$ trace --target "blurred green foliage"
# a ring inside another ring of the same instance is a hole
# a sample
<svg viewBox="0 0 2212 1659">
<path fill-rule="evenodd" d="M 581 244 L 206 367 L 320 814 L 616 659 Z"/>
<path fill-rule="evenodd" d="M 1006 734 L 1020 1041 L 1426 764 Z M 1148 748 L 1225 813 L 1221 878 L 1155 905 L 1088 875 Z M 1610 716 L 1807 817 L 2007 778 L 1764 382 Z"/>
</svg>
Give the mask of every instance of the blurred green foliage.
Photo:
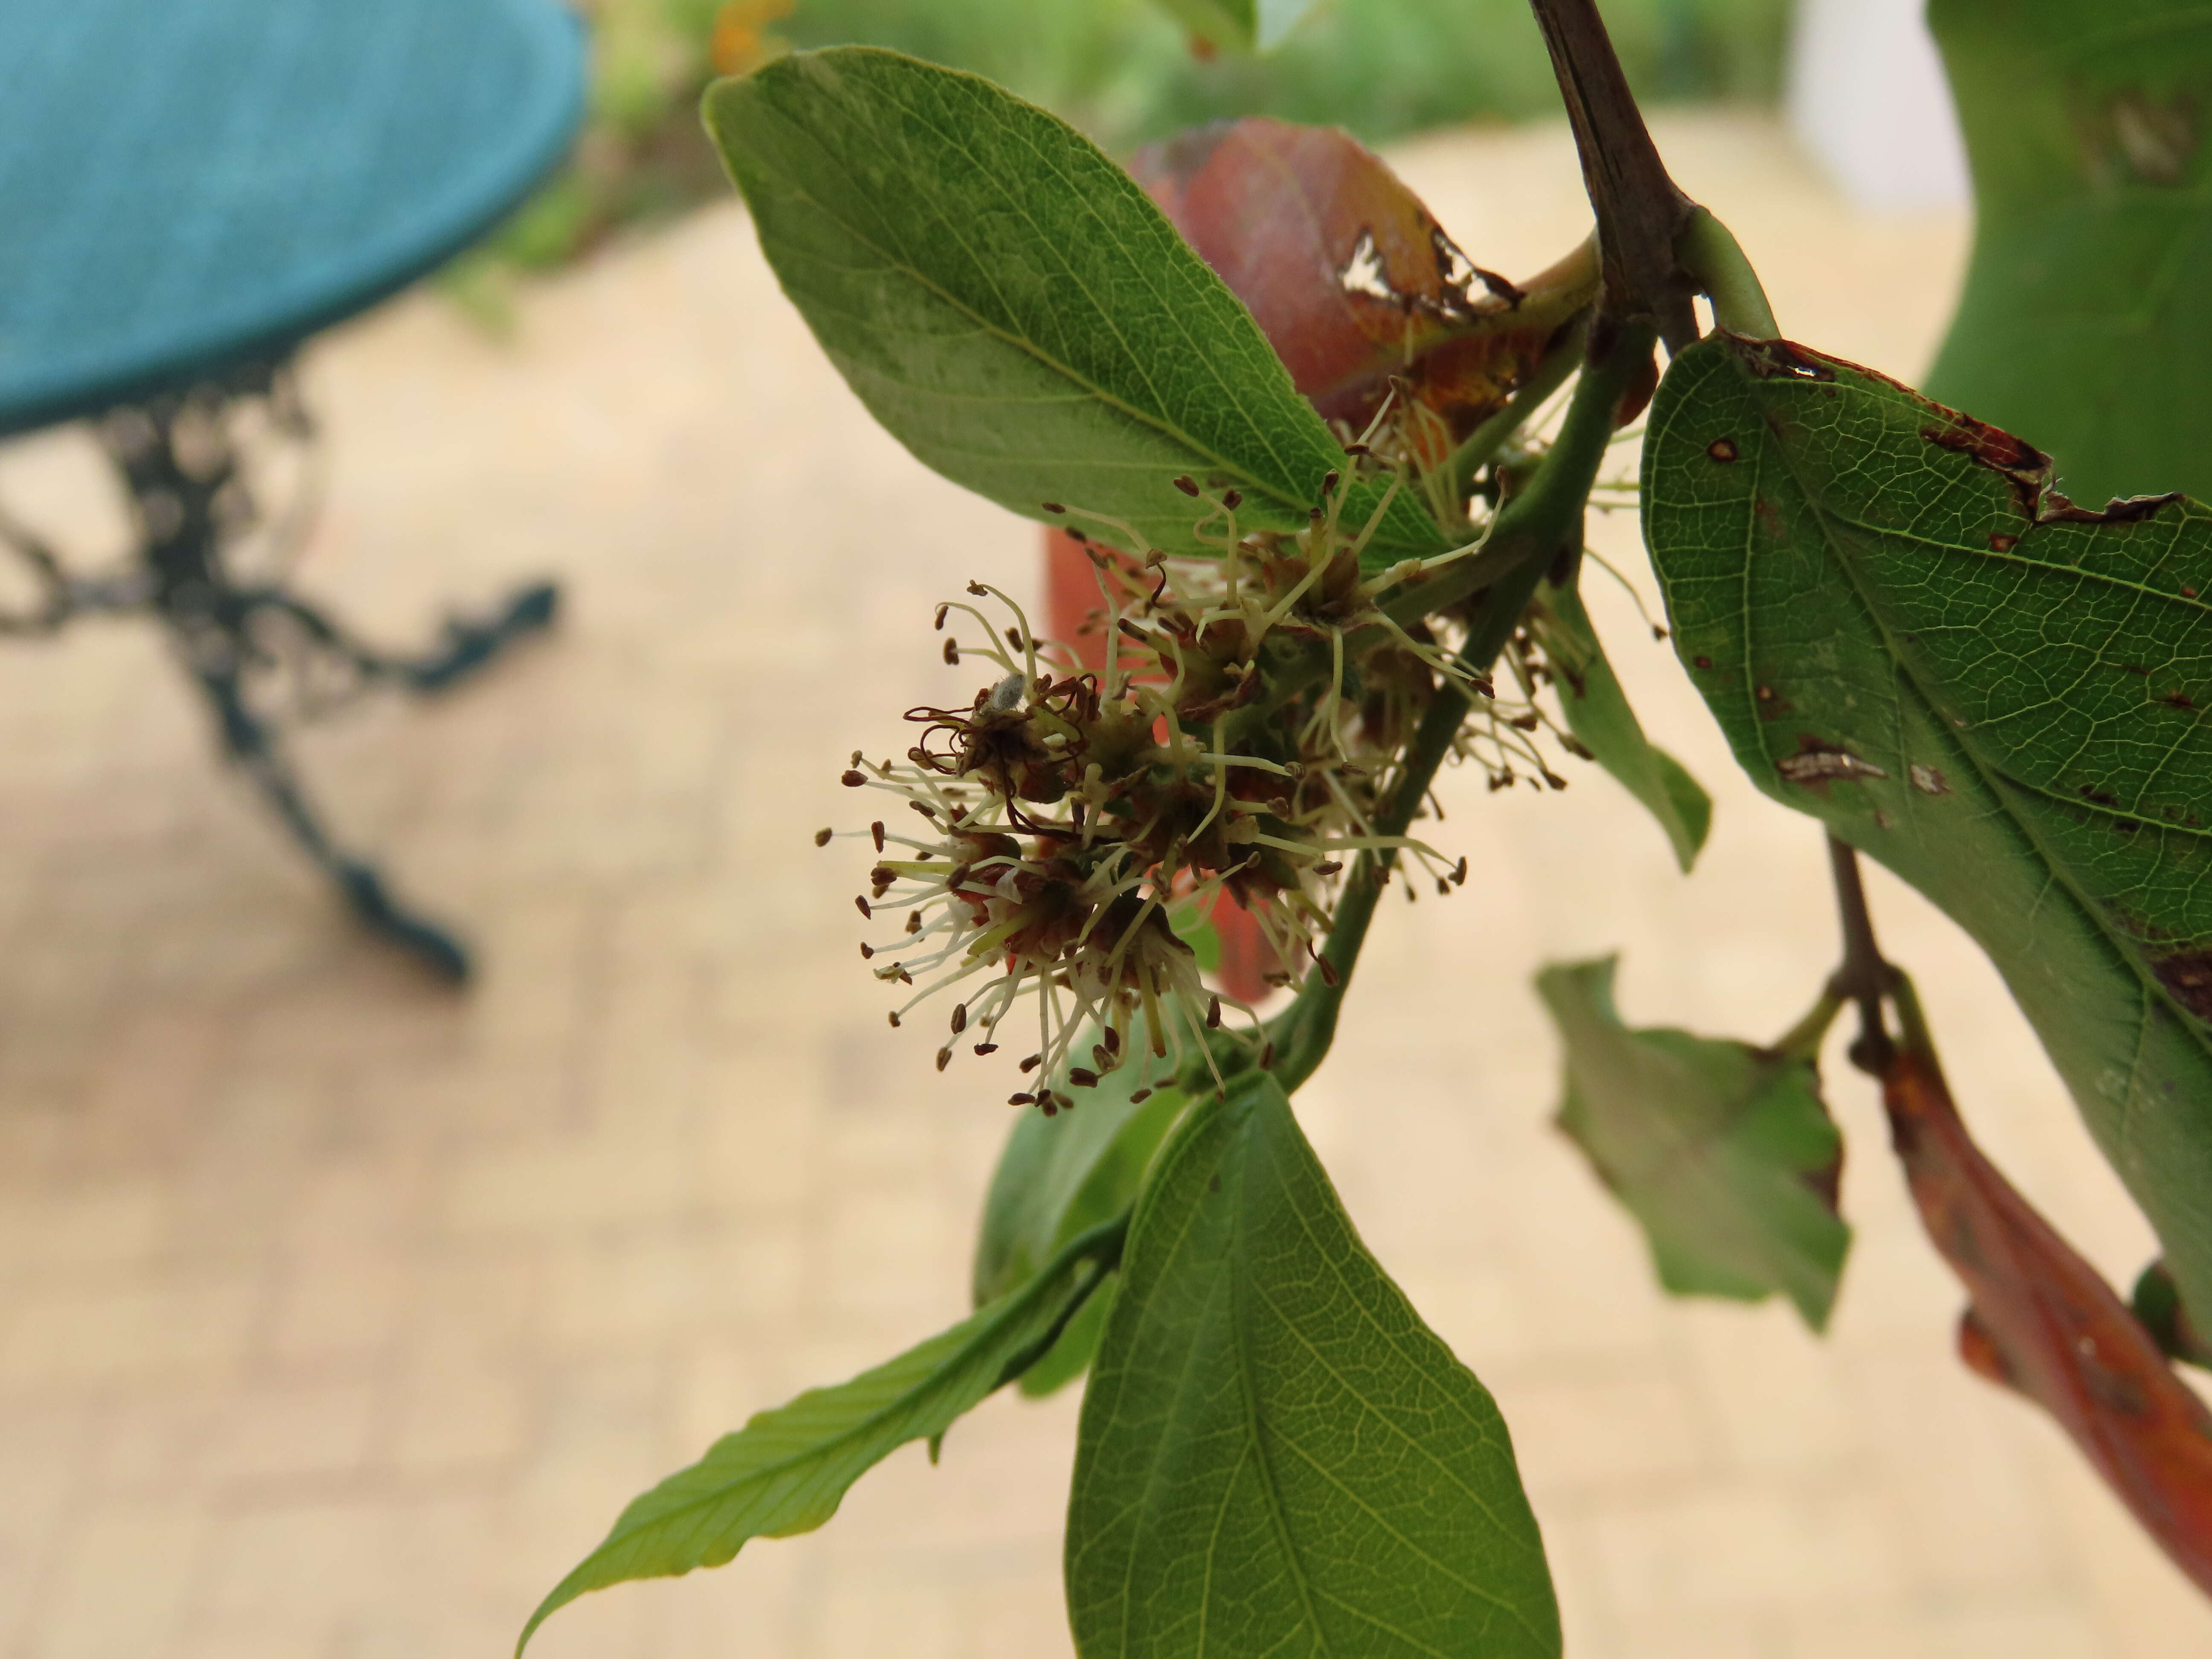
<svg viewBox="0 0 2212 1659">
<path fill-rule="evenodd" d="M 1191 125 L 1251 113 L 1342 125 L 1370 143 L 1457 123 L 1556 115 L 1558 102 L 1544 49 L 1525 0 L 1323 0 L 1279 49 L 1264 57 L 1216 52 L 1196 42 L 1153 0 L 579 0 L 592 27 L 594 61 L 591 115 L 572 160 L 500 230 L 446 272 L 447 289 L 491 326 L 506 324 L 516 273 L 558 267 L 620 230 L 666 218 L 727 190 L 696 113 L 702 89 L 721 70 L 744 69 L 779 50 L 850 43 L 880 45 L 981 74 L 1064 116 L 1117 155 Z M 1777 88 L 1789 0 L 1607 0 L 1605 16 L 1638 94 L 1647 102 L 1770 99 Z"/>
</svg>

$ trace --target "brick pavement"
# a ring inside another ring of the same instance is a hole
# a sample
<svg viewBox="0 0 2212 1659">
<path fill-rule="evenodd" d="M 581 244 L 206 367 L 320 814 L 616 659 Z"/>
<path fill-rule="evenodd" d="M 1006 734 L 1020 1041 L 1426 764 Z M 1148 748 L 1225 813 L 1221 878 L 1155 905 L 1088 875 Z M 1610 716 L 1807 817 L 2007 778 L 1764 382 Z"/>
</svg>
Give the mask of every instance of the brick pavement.
<svg viewBox="0 0 2212 1659">
<path fill-rule="evenodd" d="M 441 703 L 357 709 L 301 745 L 336 821 L 482 945 L 483 982 L 452 997 L 359 939 L 209 753 L 201 718 L 144 629 L 103 624 L 0 652 L 0 1644 L 8 1659 L 428 1659 L 502 1652 L 526 1610 L 634 1493 L 753 1410 L 884 1356 L 959 1315 L 971 1220 L 1006 1113 L 979 1062 L 933 1075 L 922 1039 L 889 1031 L 846 920 L 858 866 L 810 834 L 846 811 L 836 762 L 945 681 L 927 630 L 929 605 L 972 573 L 1024 579 L 1034 532 L 929 477 L 869 424 L 778 296 L 738 211 L 722 208 L 541 289 L 504 346 L 418 296 L 339 333 L 311 362 L 337 472 L 306 579 L 394 638 L 524 574 L 559 574 L 572 600 L 559 635 Z M 1477 871 L 1464 896 L 1386 915 L 1334 1060 L 1301 1110 L 1370 1243 L 1505 1407 L 1551 1545 L 1577 1659 L 2144 1659 L 2212 1651 L 2212 1619 L 2032 1412 L 1964 1375 L 1949 1355 L 1957 1295 L 1917 1233 L 1869 1089 L 1833 1066 L 1858 1242 L 1832 1337 L 1815 1343 L 1781 1310 L 1666 1303 L 1632 1231 L 1548 1128 L 1556 1060 L 1526 977 L 1543 960 L 1620 948 L 1628 1014 L 1755 1036 L 1783 1029 L 1826 967 L 1818 836 L 1752 794 L 1669 659 L 1601 584 L 1595 606 L 1651 725 L 1715 791 L 1718 822 L 1699 874 L 1678 879 L 1657 833 L 1594 774 L 1563 797 L 1487 799 L 1455 780 L 1440 837 Z M 995 1400 L 952 1432 L 939 1470 L 910 1449 L 861 1485 L 825 1532 L 753 1547 L 722 1571 L 587 1598 L 546 1628 L 543 1655 L 978 1656 L 1066 1654 L 1055 1565 L 1074 1405 Z M 1940 329 L 1964 246 L 1956 222 L 1845 220 L 1764 121 L 1708 114 L 1662 124 L 1668 154 L 1761 259 L 1785 326 L 1832 349 L 1910 374 Z M 1875 897 L 1893 951 L 1917 969 L 1973 1122 L 2010 1171 L 2112 1274 L 2131 1273 L 2149 1248 L 1990 973 L 1926 906 L 1881 879 Z M 1585 222 L 1565 135 L 1553 129 L 1440 138 L 1402 152 L 1402 167 L 1479 259 L 1514 271 L 1547 260 Z M 65 435 L 0 453 L 0 483 L 20 511 L 85 546 L 120 536 L 82 447 Z M 1639 568 L 1627 524 L 1603 542 Z"/>
</svg>

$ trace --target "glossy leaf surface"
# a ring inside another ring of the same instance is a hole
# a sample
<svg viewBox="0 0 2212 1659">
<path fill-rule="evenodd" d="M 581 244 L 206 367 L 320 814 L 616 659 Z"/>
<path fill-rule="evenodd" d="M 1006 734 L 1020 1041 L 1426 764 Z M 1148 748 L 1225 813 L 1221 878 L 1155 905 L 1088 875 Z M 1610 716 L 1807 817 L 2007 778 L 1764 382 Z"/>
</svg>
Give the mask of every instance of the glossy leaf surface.
<svg viewBox="0 0 2212 1659">
<path fill-rule="evenodd" d="M 2152 1338 L 2096 1272 L 2043 1219 L 1975 1146 L 1960 1119 L 1940 1070 L 1928 1056 L 1901 1051 L 1884 1075 L 1884 1097 L 1896 1146 L 1931 1239 L 1967 1288 L 1972 1303 L 1959 1328 L 1961 1358 L 1984 1376 L 2019 1390 L 2048 1411 L 2172 1560 L 2203 1589 L 2212 1593 L 2212 1411 L 2174 1373 Z"/>
<path fill-rule="evenodd" d="M 726 1563 L 754 1537 L 786 1537 L 817 1528 L 834 1516 L 848 1487 L 878 1462 L 908 1442 L 933 1438 L 1046 1350 L 1110 1269 L 1120 1247 L 1121 1230 L 1109 1224 L 1072 1245 L 1024 1286 L 899 1357 L 840 1385 L 811 1390 L 718 1441 L 698 1462 L 669 1477 L 629 1504 L 605 1540 L 557 1585 L 532 1614 L 517 1650 L 548 1616 L 582 1594 L 639 1578 L 673 1576 Z"/>
<path fill-rule="evenodd" d="M 1896 871 L 1963 925 L 1995 961 L 2072 1091 L 2093 1133 L 2154 1224 L 2190 1306 L 2212 1304 L 2212 514 L 2183 500 L 2143 501 L 2087 513 L 2051 491 L 2045 460 L 2028 447 L 1864 370 L 1790 346 L 1717 337 L 1678 357 L 1654 404 L 1644 459 L 1644 525 L 1684 661 L 1755 782 Z"/>
<path fill-rule="evenodd" d="M 1672 1292 L 1758 1300 L 1779 1291 L 1815 1331 L 1826 1326 L 1850 1237 L 1836 1208 L 1844 1147 L 1809 1061 L 1766 1054 L 1741 1042 L 1705 1038 L 1673 1029 L 1627 1029 L 1613 1004 L 1613 958 L 1548 969 L 1536 985 L 1562 1036 L 1567 1085 L 1557 1121 L 1643 1228 L 1661 1281 Z"/>
<path fill-rule="evenodd" d="M 1242 525 L 1300 526 L 1344 457 L 1245 311 L 1124 172 L 1066 124 L 981 79 L 878 50 L 844 47 L 791 55 L 708 92 L 708 125 L 750 208 L 768 260 L 829 355 L 875 417 L 922 460 L 951 479 L 1033 518 L 1048 501 L 1129 520 L 1149 545 L 1191 554 L 1197 505 L 1174 486 L 1178 476 L 1243 492 Z M 1442 550 L 1441 534 L 1410 499 L 1399 499 L 1376 535 L 1378 559 Z M 1355 522 L 1380 499 L 1379 485 L 1359 483 L 1349 510 Z"/>
<path fill-rule="evenodd" d="M 1192 1115 L 1168 1148 L 1133 1219 L 1120 1292 L 1084 1403 L 1066 1564 L 1071 1617 L 1083 1659 L 1169 1659 L 1198 1655 L 1553 1656 L 1560 1652 L 1559 1626 L 1537 1526 L 1521 1487 L 1507 1430 L 1487 1392 L 1426 1327 L 1358 1238 L 1277 1085 L 1261 1075 Z"/>
<path fill-rule="evenodd" d="M 1601 766 L 1644 805 L 1665 833 L 1683 872 L 1690 871 L 1711 828 L 1711 802 L 1705 791 L 1674 757 L 1650 742 L 1607 658 L 1577 589 L 1547 585 L 1540 592 L 1531 622 L 1559 678 L 1558 692 L 1570 730 Z"/>
<path fill-rule="evenodd" d="M 1520 286 L 1478 270 L 1417 198 L 1377 157 L 1340 130 L 1254 118 L 1206 125 L 1139 153 L 1129 167 L 1175 225 L 1249 308 L 1303 392 L 1323 415 L 1361 430 L 1388 394 L 1390 377 L 1401 377 L 1456 435 L 1463 435 L 1527 380 L 1559 331 L 1595 299 L 1597 264 L 1587 247 Z"/>
<path fill-rule="evenodd" d="M 2015 431 L 2057 456 L 2060 485 L 2082 498 L 2177 489 L 2212 499 L 2212 314 L 2203 301 L 2212 280 L 2212 15 L 2197 0 L 1930 0 L 1928 17 L 1943 51 L 1972 166 L 1977 198 L 1976 244 L 1957 315 L 1927 385 L 1933 394 Z"/>
</svg>

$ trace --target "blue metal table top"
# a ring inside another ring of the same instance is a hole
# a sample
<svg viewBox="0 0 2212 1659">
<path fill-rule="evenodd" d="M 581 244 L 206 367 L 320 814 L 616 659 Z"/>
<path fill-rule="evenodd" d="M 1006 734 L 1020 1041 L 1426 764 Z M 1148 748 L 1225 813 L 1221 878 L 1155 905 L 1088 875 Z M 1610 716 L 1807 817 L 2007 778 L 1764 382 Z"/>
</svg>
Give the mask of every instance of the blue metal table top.
<svg viewBox="0 0 2212 1659">
<path fill-rule="evenodd" d="M 563 154 L 584 109 L 584 53 L 580 24 L 557 0 L 0 0 L 0 435 L 84 415 L 248 359 L 274 356 L 432 270 L 509 211 Z"/>
</svg>

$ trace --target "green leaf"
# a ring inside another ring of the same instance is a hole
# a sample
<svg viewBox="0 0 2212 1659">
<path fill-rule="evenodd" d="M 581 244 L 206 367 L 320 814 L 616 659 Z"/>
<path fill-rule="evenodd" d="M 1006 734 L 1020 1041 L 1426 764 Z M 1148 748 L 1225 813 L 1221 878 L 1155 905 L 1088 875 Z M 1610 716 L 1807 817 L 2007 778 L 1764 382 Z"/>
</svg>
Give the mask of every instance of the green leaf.
<svg viewBox="0 0 2212 1659">
<path fill-rule="evenodd" d="M 1173 486 L 1178 475 L 1243 492 L 1239 528 L 1300 526 L 1345 457 L 1247 312 L 1127 175 L 1065 122 L 977 78 L 878 50 L 843 47 L 793 55 L 708 89 L 704 115 L 781 282 L 849 384 L 876 417 L 920 459 L 951 479 L 1033 518 L 1050 501 L 1127 520 L 1148 544 L 1182 554 L 1209 551 L 1191 535 L 1201 507 Z M 1433 522 L 1402 493 L 1391 506 L 1369 550 L 1380 562 L 1447 545 Z M 1382 500 L 1378 483 L 1352 485 L 1349 516 L 1361 521 Z"/>
<path fill-rule="evenodd" d="M 1850 1237 L 1835 1206 L 1844 1146 L 1820 1095 L 1817 1073 L 1812 1062 L 1668 1029 L 1629 1030 L 1613 1003 L 1614 957 L 1547 969 L 1535 983 L 1562 1036 L 1566 1087 L 1557 1121 L 1644 1231 L 1660 1279 L 1669 1291 L 1755 1301 L 1782 1291 L 1815 1332 L 1826 1328 Z"/>
<path fill-rule="evenodd" d="M 978 1308 L 1028 1281 L 1074 1237 L 1127 1210 L 1136 1197 L 1146 1168 L 1188 1098 L 1171 1086 L 1154 1087 L 1142 1103 L 1132 1099 L 1140 1080 L 1137 1066 L 1127 1065 L 1103 1074 L 1096 1088 L 1073 1091 L 1061 1078 L 1053 1084 L 1080 1102 L 1077 1109 L 1048 1118 L 1036 1110 L 1024 1110 L 1011 1131 L 988 1190 L 971 1274 L 971 1295 Z"/>
<path fill-rule="evenodd" d="M 1677 649 L 1755 782 L 1897 872 L 1950 914 L 1993 958 L 2074 1095 L 2092 1132 L 2152 1221 L 2190 1307 L 2212 1304 L 2212 514 L 2179 499 L 2084 513 L 2051 490 L 2045 459 L 2022 443 L 1866 371 L 1787 345 L 1717 337 L 1677 357 L 1654 403 L 1644 453 L 1644 528 L 1674 623 Z"/>
<path fill-rule="evenodd" d="M 532 1614 L 517 1644 L 518 1654 L 545 1618 L 582 1594 L 625 1582 L 726 1564 L 750 1538 L 789 1536 L 817 1528 L 834 1515 L 846 1490 L 865 1472 L 904 1443 L 937 1439 L 955 1420 L 1048 1349 L 1117 1261 L 1124 1228 L 1118 1220 L 1085 1234 L 1022 1288 L 899 1357 L 842 1384 L 809 1391 L 717 1442 L 698 1462 L 672 1475 L 629 1504 L 605 1540 L 556 1586 Z"/>
<path fill-rule="evenodd" d="M 1165 1152 L 1133 1218 L 1120 1290 L 1084 1405 L 1066 1544 L 1067 1601 L 1082 1659 L 1168 1659 L 1195 1655 L 1552 1656 L 1560 1652 L 1560 1626 L 1536 1522 L 1522 1490 L 1506 1427 L 1486 1390 L 1428 1328 L 1358 1240 L 1277 1084 L 1262 1073 L 1191 1114 Z"/>
<path fill-rule="evenodd" d="M 1094 1360 L 1118 1289 L 1118 1277 L 1109 1275 L 1070 1322 L 1050 1349 L 1020 1375 L 1017 1387 L 1024 1398 L 1044 1399 L 1081 1376 Z"/>
<path fill-rule="evenodd" d="M 1648 810 L 1668 836 L 1683 872 L 1690 871 L 1708 833 L 1712 811 L 1709 796 L 1678 761 L 1650 742 L 1607 660 L 1576 587 L 1547 585 L 1540 590 L 1539 628 L 1547 658 L 1560 672 L 1559 692 L 1570 729 L 1599 764 Z"/>
<path fill-rule="evenodd" d="M 2212 288 L 2212 15 L 2192 0 L 2133 0 L 2087 7 L 2076 0 L 1932 0 L 1928 15 L 1945 57 L 1973 170 L 1977 199 L 1975 245 L 1956 318 L 1927 385 L 1933 395 L 2014 431 L 2057 456 L 2061 485 L 2087 500 L 2124 492 L 2178 489 L 2212 500 L 2212 318 L 2202 297 Z"/>
<path fill-rule="evenodd" d="M 1139 1081 L 1137 1067 L 1128 1065 L 1103 1075 L 1096 1089 L 1073 1091 L 1079 1109 L 1048 1118 L 1035 1110 L 1024 1111 L 1012 1130 L 988 1190 L 971 1274 L 971 1294 L 979 1307 L 1027 1282 L 1073 1238 L 1130 1208 L 1161 1140 L 1188 1103 L 1188 1097 L 1172 1087 L 1155 1088 L 1141 1103 L 1131 1098 Z M 1057 1341 L 1020 1379 L 1024 1395 L 1041 1399 L 1081 1375 L 1095 1352 L 1115 1286 L 1110 1277 Z"/>
</svg>

